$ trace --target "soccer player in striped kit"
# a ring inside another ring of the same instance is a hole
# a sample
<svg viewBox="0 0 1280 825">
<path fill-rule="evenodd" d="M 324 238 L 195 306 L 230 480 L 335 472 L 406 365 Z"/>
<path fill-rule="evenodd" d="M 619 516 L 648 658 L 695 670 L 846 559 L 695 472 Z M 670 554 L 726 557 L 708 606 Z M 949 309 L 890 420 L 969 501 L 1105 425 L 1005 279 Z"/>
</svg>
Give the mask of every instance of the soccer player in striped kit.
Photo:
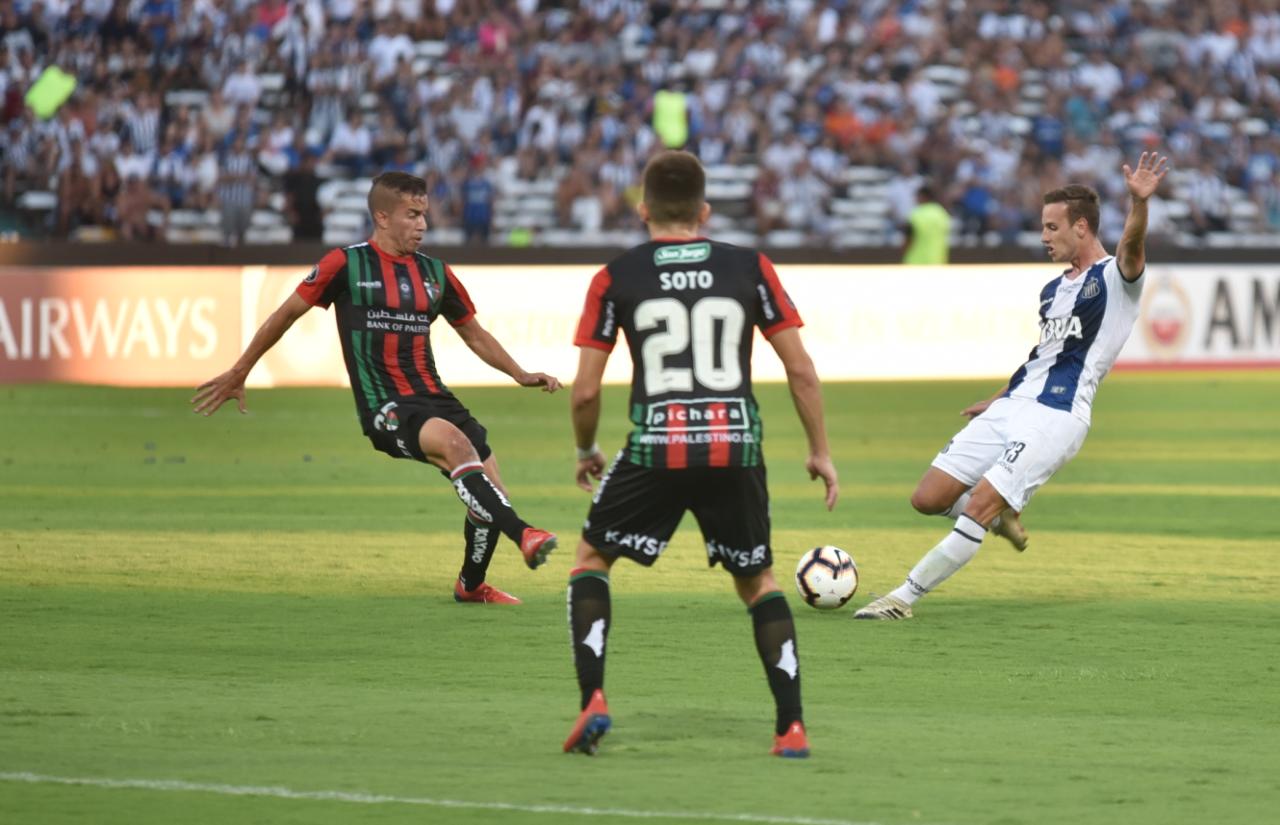
<svg viewBox="0 0 1280 825">
<path fill-rule="evenodd" d="M 475 309 L 465 289 L 447 264 L 417 251 L 426 229 L 427 187 L 423 179 L 401 172 L 387 172 L 374 179 L 367 201 L 375 228 L 369 241 L 329 252 L 281 306 L 265 321 L 233 368 L 197 388 L 194 411 L 208 416 L 233 397 L 245 413 L 245 380 L 254 365 L 302 315 L 314 306 L 333 307 L 362 430 L 375 448 L 389 455 L 433 464 L 447 475 L 468 511 L 464 527 L 466 545 L 463 566 L 453 592 L 458 602 L 518 604 L 520 600 L 484 581 L 500 533 L 514 540 L 530 569 L 539 566 L 556 544 L 556 535 L 527 525 L 515 512 L 507 497 L 484 429 L 445 385 L 436 368 L 429 337 L 431 324 L 442 315 L 472 351 L 489 365 L 511 377 L 518 385 L 554 392 L 562 386 L 554 376 L 524 370 L 475 318 Z"/>
<path fill-rule="evenodd" d="M 638 208 L 652 239 L 614 258 L 592 281 L 576 335 L 581 360 L 572 390 L 572 419 L 578 450 L 577 482 L 590 492 L 590 477 L 600 478 L 579 544 L 568 593 L 572 645 L 580 692 L 580 713 L 563 750 L 592 754 L 612 723 L 603 693 L 605 648 L 612 619 L 609 571 L 620 556 L 649 567 L 659 557 L 686 511 L 692 511 L 700 527 L 710 565 L 723 565 L 751 616 L 756 645 L 776 705 L 774 755 L 808 757 L 809 747 L 801 713 L 800 676 L 792 615 L 772 571 L 769 504 L 762 450 L 762 422 L 751 384 L 753 330 L 758 327 L 780 357 L 808 442 L 807 472 L 825 483 L 825 506 L 834 507 L 838 494 L 837 474 L 827 444 L 819 380 L 799 335 L 801 320 L 767 257 L 757 251 L 708 240 L 698 232 L 710 213 L 705 200 L 705 173 L 695 156 L 684 152 L 665 152 L 652 158 L 643 173 L 644 199 Z M 608 468 L 595 440 L 599 420 L 601 378 L 620 329 L 625 333 L 633 364 L 629 417 L 634 426 L 628 441 Z"/>
<path fill-rule="evenodd" d="M 857 619 L 896 620 L 912 618 L 914 604 L 974 558 L 988 530 L 1006 538 L 1021 552 L 1028 543 L 1019 516 L 1034 492 L 1081 449 L 1090 425 L 1092 404 L 1099 384 L 1112 367 L 1139 314 L 1139 301 L 1144 282 L 1147 202 L 1167 172 L 1167 158 L 1143 152 L 1135 169 L 1122 167 L 1132 202 L 1115 257 L 1108 254 L 1098 239 L 1099 207 L 1097 192 L 1077 183 L 1046 193 L 1042 213 L 1042 241 L 1052 261 L 1070 266 L 1041 290 L 1039 310 L 1041 337 L 1026 361 L 996 395 L 963 410 L 972 421 L 941 450 L 913 493 L 911 505 L 923 514 L 941 514 L 955 520 L 955 528 L 920 560 L 897 589 L 854 612 Z"/>
</svg>

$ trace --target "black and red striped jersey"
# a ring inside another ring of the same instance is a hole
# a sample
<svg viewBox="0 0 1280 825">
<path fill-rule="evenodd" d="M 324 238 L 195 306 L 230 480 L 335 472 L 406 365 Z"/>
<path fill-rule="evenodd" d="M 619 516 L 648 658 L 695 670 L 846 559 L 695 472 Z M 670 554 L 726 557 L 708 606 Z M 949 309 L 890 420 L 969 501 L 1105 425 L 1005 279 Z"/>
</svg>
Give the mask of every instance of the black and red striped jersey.
<svg viewBox="0 0 1280 825">
<path fill-rule="evenodd" d="M 447 264 L 418 252 L 406 257 L 392 256 L 371 241 L 328 252 L 297 288 L 297 294 L 309 304 L 326 308 L 333 304 L 345 361 L 360 417 L 367 431 L 373 416 L 387 400 L 400 396 L 453 397 L 436 369 L 430 342 L 430 324 L 442 314 L 455 328 L 470 321 L 476 312 L 472 300 Z"/>
<path fill-rule="evenodd" d="M 612 351 L 619 328 L 625 334 L 633 364 L 629 415 L 633 425 L 625 456 L 633 463 L 651 467 L 756 466 L 762 464 L 762 425 L 751 382 L 751 358 L 754 328 L 758 327 L 766 338 L 803 323 L 768 258 L 758 251 L 699 238 L 675 240 L 656 239 L 625 252 L 596 274 L 590 286 L 574 344 Z"/>
</svg>

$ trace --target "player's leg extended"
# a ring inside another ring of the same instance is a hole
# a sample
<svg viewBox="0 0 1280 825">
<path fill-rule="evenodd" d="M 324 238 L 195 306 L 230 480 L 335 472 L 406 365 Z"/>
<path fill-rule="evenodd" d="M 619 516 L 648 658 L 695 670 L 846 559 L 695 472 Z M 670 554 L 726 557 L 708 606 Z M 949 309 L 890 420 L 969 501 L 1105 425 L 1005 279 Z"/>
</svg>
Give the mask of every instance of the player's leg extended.
<svg viewBox="0 0 1280 825">
<path fill-rule="evenodd" d="M 500 531 L 492 524 L 481 519 L 475 512 L 468 510 L 464 523 L 464 559 L 455 590 L 455 599 L 460 602 L 475 602 L 509 604 L 520 604 L 519 599 L 487 584 L 486 579 L 488 569 L 501 536 Z M 500 476 L 495 456 L 491 453 L 483 463 L 485 474 L 499 491 L 509 497 Z"/>
<path fill-rule="evenodd" d="M 600 739 L 609 729 L 611 722 L 603 692 L 606 646 L 611 617 L 611 603 L 609 587 L 609 572 L 614 560 L 600 553 L 586 540 L 579 542 L 574 569 L 570 575 L 567 598 L 571 641 L 580 694 L 580 713 L 563 747 L 565 752 L 595 753 Z"/>
<path fill-rule="evenodd" d="M 491 523 L 520 546 L 528 566 L 535 569 L 555 546 L 556 538 L 553 534 L 533 528 L 518 516 L 503 493 L 489 478 L 473 444 L 457 426 L 442 418 L 431 418 L 425 422 L 419 432 L 419 441 L 422 452 L 430 462 L 447 472 L 458 496 L 479 521 Z"/>
<path fill-rule="evenodd" d="M 734 578 L 735 589 L 751 614 L 756 645 L 775 704 L 776 713 L 774 754 L 786 757 L 801 758 L 810 755 L 803 723 L 799 665 L 794 622 L 786 600 L 770 567 L 754 575 Z"/>
<path fill-rule="evenodd" d="M 903 584 L 886 596 L 876 600 L 856 612 L 854 616 L 859 619 L 902 619 L 911 617 L 913 605 L 922 597 L 933 590 L 971 560 L 978 551 L 991 521 L 1009 505 L 987 479 L 983 478 L 972 489 L 964 512 L 960 514 L 953 529 L 913 567 Z"/>
</svg>

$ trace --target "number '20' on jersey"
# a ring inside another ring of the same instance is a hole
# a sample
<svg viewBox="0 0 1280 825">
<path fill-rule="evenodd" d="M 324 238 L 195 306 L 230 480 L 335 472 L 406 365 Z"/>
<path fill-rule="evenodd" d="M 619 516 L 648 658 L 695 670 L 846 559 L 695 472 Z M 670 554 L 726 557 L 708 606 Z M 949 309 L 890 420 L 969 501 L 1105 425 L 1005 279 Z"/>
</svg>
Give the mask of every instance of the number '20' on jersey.
<svg viewBox="0 0 1280 825">
<path fill-rule="evenodd" d="M 625 452 L 628 460 L 641 466 L 674 468 L 695 467 L 758 466 L 763 462 L 761 451 L 762 425 L 752 390 L 750 366 L 754 329 L 758 327 L 766 338 L 803 323 L 767 257 L 757 251 L 703 239 L 654 240 L 623 253 L 593 277 L 575 338 L 575 345 L 611 351 L 621 328 L 627 341 L 633 365 L 629 416 L 634 426 Z"/>
</svg>

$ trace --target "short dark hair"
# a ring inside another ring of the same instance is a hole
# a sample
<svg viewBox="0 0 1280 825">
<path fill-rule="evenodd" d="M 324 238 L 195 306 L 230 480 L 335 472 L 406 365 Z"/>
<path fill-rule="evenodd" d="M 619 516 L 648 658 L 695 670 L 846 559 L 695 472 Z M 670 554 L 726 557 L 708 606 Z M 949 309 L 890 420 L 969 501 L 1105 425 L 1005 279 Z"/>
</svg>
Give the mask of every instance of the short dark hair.
<svg viewBox="0 0 1280 825">
<path fill-rule="evenodd" d="M 643 175 L 643 200 L 648 210 L 650 222 L 658 224 L 694 224 L 698 221 L 705 198 L 705 173 L 698 159 L 692 154 L 682 151 L 664 151 L 652 158 L 646 166 Z"/>
<path fill-rule="evenodd" d="M 427 196 L 427 185 L 424 179 L 401 171 L 384 172 L 373 179 L 367 201 L 370 215 L 379 210 L 388 211 L 396 205 L 388 199 L 398 200 L 400 196 L 423 197 Z"/>
<path fill-rule="evenodd" d="M 1066 203 L 1067 207 L 1068 224 L 1073 225 L 1081 218 L 1085 219 L 1091 232 L 1096 236 L 1099 230 L 1100 212 L 1098 193 L 1091 187 L 1081 184 L 1070 184 L 1063 187 L 1052 190 L 1044 195 L 1044 204 Z"/>
</svg>

